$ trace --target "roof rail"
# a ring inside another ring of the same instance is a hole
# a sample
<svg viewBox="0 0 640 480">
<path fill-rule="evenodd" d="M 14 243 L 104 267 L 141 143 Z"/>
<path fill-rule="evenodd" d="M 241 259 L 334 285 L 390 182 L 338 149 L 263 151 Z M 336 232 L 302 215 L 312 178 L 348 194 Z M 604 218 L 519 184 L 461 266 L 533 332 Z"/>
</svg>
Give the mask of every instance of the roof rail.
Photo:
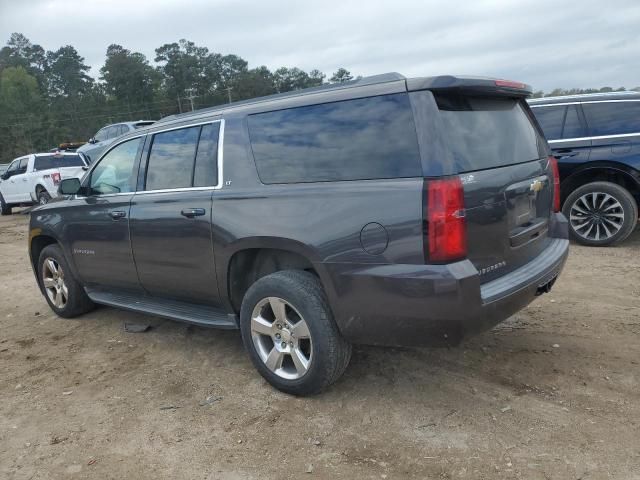
<svg viewBox="0 0 640 480">
<path fill-rule="evenodd" d="M 640 95 L 640 92 L 632 90 L 627 90 L 623 91 L 599 92 L 590 93 L 568 95 L 552 96 L 533 98 L 527 100 L 532 103 L 541 102 L 559 99 L 557 100 L 574 99 L 588 97 L 599 97 L 617 95 Z"/>
</svg>

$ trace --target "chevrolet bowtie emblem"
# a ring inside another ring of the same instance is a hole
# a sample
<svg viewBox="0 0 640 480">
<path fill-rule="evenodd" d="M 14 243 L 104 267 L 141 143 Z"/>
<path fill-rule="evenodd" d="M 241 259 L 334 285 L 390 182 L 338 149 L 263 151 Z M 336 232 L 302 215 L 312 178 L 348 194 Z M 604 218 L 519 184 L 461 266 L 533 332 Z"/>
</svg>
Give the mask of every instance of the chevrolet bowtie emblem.
<svg viewBox="0 0 640 480">
<path fill-rule="evenodd" d="M 544 186 L 543 182 L 539 180 L 535 180 L 531 183 L 530 187 L 530 191 L 538 193 L 536 192 L 538 192 L 542 190 Z"/>
</svg>

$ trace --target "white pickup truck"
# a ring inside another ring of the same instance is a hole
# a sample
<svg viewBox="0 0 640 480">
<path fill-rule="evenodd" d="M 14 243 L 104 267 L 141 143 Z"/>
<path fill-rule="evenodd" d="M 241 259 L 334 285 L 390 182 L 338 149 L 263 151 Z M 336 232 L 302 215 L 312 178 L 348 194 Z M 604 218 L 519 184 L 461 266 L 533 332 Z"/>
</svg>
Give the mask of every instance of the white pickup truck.
<svg viewBox="0 0 640 480">
<path fill-rule="evenodd" d="M 2 216 L 11 214 L 12 207 L 23 204 L 45 204 L 58 195 L 57 191 L 58 185 L 62 179 L 73 178 L 79 178 L 83 176 L 87 166 L 87 162 L 82 154 L 63 152 L 52 152 L 27 155 L 14 160 L 0 178 L 0 204 Z"/>
</svg>

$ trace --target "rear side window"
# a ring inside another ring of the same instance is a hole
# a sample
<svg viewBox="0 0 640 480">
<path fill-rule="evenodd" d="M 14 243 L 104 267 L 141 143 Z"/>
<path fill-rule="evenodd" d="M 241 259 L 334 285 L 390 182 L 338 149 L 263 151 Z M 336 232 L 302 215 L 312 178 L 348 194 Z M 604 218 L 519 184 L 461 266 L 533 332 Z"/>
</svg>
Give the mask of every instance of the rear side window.
<svg viewBox="0 0 640 480">
<path fill-rule="evenodd" d="M 609 102 L 585 103 L 582 105 L 588 124 L 591 136 L 616 135 L 631 133 L 640 133 L 640 102 L 628 102 Z"/>
<path fill-rule="evenodd" d="M 80 156 L 78 155 L 49 155 L 47 156 L 36 156 L 34 166 L 35 170 L 44 170 L 57 168 L 74 167 L 80 167 L 85 165 Z"/>
<path fill-rule="evenodd" d="M 561 138 L 562 133 L 563 121 L 565 114 L 566 106 L 545 106 L 541 107 L 531 108 L 537 120 L 542 128 L 546 138 L 552 140 Z"/>
<path fill-rule="evenodd" d="M 251 143 L 258 173 L 262 183 L 294 183 L 409 177 L 421 176 L 422 172 L 413 117 L 407 93 L 381 96 L 288 109 L 249 116 L 248 123 Z"/>
<path fill-rule="evenodd" d="M 444 135 L 446 135 L 456 168 L 460 172 L 486 169 L 530 161 L 541 158 L 542 154 L 538 148 L 539 134 L 520 101 L 516 99 L 435 94 L 440 113 Z"/>
<path fill-rule="evenodd" d="M 163 132 L 154 135 L 151 146 L 148 159 L 145 190 L 159 190 L 181 188 L 215 186 L 218 179 L 217 158 L 219 127 L 219 121 L 215 123 Z"/>
</svg>

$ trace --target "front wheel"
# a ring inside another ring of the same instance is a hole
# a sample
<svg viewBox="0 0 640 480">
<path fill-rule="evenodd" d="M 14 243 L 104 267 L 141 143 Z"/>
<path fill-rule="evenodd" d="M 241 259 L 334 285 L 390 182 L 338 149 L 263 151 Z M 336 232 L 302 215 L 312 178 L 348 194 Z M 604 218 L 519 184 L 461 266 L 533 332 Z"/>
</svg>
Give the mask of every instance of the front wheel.
<svg viewBox="0 0 640 480">
<path fill-rule="evenodd" d="M 609 182 L 599 181 L 580 186 L 567 197 L 563 207 L 563 213 L 569 220 L 571 237 L 579 243 L 590 246 L 609 246 L 625 240 L 635 228 L 638 220 L 638 208 L 635 200 L 628 190 L 617 184 Z"/>
<path fill-rule="evenodd" d="M 12 211 L 12 207 L 11 205 L 6 203 L 1 193 L 0 196 L 0 214 L 3 215 L 11 215 Z"/>
<path fill-rule="evenodd" d="M 61 317 L 70 318 L 86 313 L 94 308 L 94 304 L 88 297 L 82 286 L 74 277 L 59 246 L 55 245 L 49 245 L 41 251 L 38 266 L 38 279 L 46 300 L 52 310 Z"/>
<path fill-rule="evenodd" d="M 317 277 L 305 271 L 290 270 L 277 272 L 260 279 L 249 288 L 242 302 L 240 318 L 240 324 L 243 341 L 257 370 L 272 386 L 286 393 L 297 395 L 308 395 L 318 393 L 333 383 L 342 375 L 348 364 L 351 354 L 351 346 L 341 335 L 335 322 L 325 294 Z"/>
<path fill-rule="evenodd" d="M 46 205 L 51 199 L 51 197 L 47 191 L 43 190 L 39 191 L 39 192 L 37 197 L 39 206 L 40 205 Z"/>
</svg>

